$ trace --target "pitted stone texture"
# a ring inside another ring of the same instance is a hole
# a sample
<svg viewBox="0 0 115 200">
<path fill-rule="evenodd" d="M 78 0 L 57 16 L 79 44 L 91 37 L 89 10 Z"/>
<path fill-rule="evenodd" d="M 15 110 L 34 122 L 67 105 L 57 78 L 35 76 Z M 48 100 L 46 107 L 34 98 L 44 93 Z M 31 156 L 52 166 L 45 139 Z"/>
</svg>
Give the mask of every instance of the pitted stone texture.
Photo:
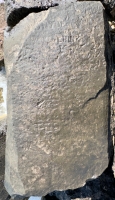
<svg viewBox="0 0 115 200">
<path fill-rule="evenodd" d="M 3 66 L 1 64 L 0 66 L 0 135 L 5 134 L 6 134 L 6 124 L 7 108 L 6 102 L 7 96 L 7 83 L 5 70 Z"/>
<path fill-rule="evenodd" d="M 39 14 L 31 14 L 17 25 L 11 32 L 6 34 L 4 47 L 8 81 L 8 117 L 7 122 L 8 124 L 6 146 L 6 157 L 5 186 L 10 195 L 17 194 L 31 196 L 43 196 L 51 191 L 58 190 L 73 189 L 82 186 L 86 180 L 92 177 L 100 175 L 108 165 L 108 103 L 109 90 L 103 90 L 97 98 L 93 99 L 83 106 L 88 99 L 94 97 L 100 89 L 102 89 L 106 82 L 106 61 L 104 55 L 105 51 L 104 40 L 104 28 L 103 9 L 101 3 L 91 2 L 84 2 L 82 3 L 68 4 L 54 8 Z"/>
<path fill-rule="evenodd" d="M 4 3 L 1 3 L 0 1 L 0 63 L 2 59 L 3 61 L 3 56 L 4 58 L 3 53 L 3 37 L 4 33 L 3 35 L 4 31 L 5 27 L 6 27 L 5 16 L 4 7 Z"/>
<path fill-rule="evenodd" d="M 60 4 L 64 4 L 70 2 L 70 0 L 49 0 L 51 1 L 47 0 L 30 0 L 32 1 L 26 0 L 7 0 L 5 1 L 6 9 L 6 19 L 10 13 L 16 8 L 18 8 L 23 7 L 23 6 L 28 8 L 38 6 L 50 5 L 56 3 Z M 72 0 L 71 2 L 76 2 L 76 0 Z"/>
<path fill-rule="evenodd" d="M 77 199 L 73 199 L 76 200 L 91 200 L 91 198 L 75 198 Z M 71 200 L 73 200 L 72 198 Z"/>
<path fill-rule="evenodd" d="M 8 195 L 8 194 L 5 189 L 4 186 L 4 181 L 3 183 L 4 178 L 5 168 L 5 141 L 6 137 L 4 136 L 0 136 L 0 200 L 6 200 Z"/>
<path fill-rule="evenodd" d="M 1 134 L 5 134 L 6 132 L 6 86 L 7 88 L 6 83 L 7 85 L 6 80 L 6 79 L 4 67 L 4 63 L 3 58 L 4 60 L 3 49 L 3 39 L 4 31 L 6 24 L 5 20 L 4 3 L 3 1 L 0 1 L 0 137 L 1 135 Z"/>
</svg>

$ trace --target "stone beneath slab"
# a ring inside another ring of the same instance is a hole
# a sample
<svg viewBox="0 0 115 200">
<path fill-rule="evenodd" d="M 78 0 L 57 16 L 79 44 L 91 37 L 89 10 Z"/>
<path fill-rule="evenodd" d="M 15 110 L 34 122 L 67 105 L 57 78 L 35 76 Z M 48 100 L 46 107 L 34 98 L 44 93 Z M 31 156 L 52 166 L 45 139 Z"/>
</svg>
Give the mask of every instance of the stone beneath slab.
<svg viewBox="0 0 115 200">
<path fill-rule="evenodd" d="M 4 66 L 0 65 L 1 69 L 0 70 L 0 135 L 6 134 L 6 129 L 7 129 L 6 125 L 7 109 L 6 100 L 7 102 L 7 82 L 6 75 L 5 71 Z"/>
<path fill-rule="evenodd" d="M 72 3 L 50 9 L 41 13 L 33 14 L 24 19 L 9 32 L 5 32 L 4 52 L 8 83 L 8 115 L 7 124 L 8 122 L 6 145 L 5 185 L 5 187 L 10 195 L 18 194 L 24 196 L 45 196 L 46 194 L 55 190 L 61 190 L 74 189 L 83 186 L 86 180 L 90 178 L 99 176 L 105 170 L 108 165 L 108 132 L 109 90 L 106 84 L 108 80 L 106 80 L 107 71 L 106 67 L 105 46 L 104 36 L 105 32 L 104 27 L 103 9 L 101 3 L 97 2 L 83 2 L 81 3 Z"/>
<path fill-rule="evenodd" d="M 91 198 L 75 198 L 74 200 L 91 200 Z M 70 199 L 72 200 L 74 199 Z"/>
<path fill-rule="evenodd" d="M 4 57 L 3 52 L 3 40 L 4 30 L 6 26 L 5 17 L 4 5 L 0 0 L 0 64 L 1 66 L 1 61 L 2 61 Z"/>
<path fill-rule="evenodd" d="M 6 200 L 8 195 L 8 194 L 5 189 L 4 186 L 4 181 L 3 183 L 4 177 L 4 175 L 5 171 L 4 173 L 5 169 L 5 141 L 6 137 L 3 135 L 2 137 L 0 134 L 0 200 Z"/>
<path fill-rule="evenodd" d="M 16 1 L 12 0 L 5 0 L 6 14 L 6 18 L 8 17 L 11 12 L 15 9 L 17 9 L 23 7 L 29 8 L 31 7 L 42 6 L 49 5 L 57 3 L 61 5 L 65 5 L 66 3 L 70 3 L 70 0 L 65 0 L 67 1 L 63 0 L 51 0 L 53 1 L 45 0 L 30 0 L 32 1 L 24 0 L 14 0 Z M 76 2 L 76 0 L 72 0 L 71 2 Z"/>
<path fill-rule="evenodd" d="M 42 200 L 42 198 L 40 197 L 31 196 L 29 199 L 30 200 Z"/>
<path fill-rule="evenodd" d="M 7 110 L 6 105 L 7 85 L 6 75 L 5 73 L 4 64 L 3 45 L 3 39 L 4 31 L 6 24 L 5 20 L 4 3 L 3 1 L 0 1 L 0 136 L 4 134 L 6 134 L 6 118 Z"/>
</svg>

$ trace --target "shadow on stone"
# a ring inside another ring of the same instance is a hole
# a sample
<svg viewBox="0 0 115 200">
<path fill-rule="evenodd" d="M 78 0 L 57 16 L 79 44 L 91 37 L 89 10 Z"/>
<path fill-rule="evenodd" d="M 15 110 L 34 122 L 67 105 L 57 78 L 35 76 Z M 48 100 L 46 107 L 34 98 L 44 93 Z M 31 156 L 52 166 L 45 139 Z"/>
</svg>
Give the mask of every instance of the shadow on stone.
<svg viewBox="0 0 115 200">
<path fill-rule="evenodd" d="M 0 155 L 0 169 L 1 169 L 2 169 L 5 164 L 5 158 L 3 154 L 1 157 Z M 0 178 L 3 174 L 3 171 L 2 170 L 0 170 Z M 1 135 L 0 137 L 2 137 Z"/>
<path fill-rule="evenodd" d="M 59 191 L 55 191 L 51 193 L 50 193 L 44 197 L 44 200 L 69 200 L 78 198 L 83 199 L 87 198 L 91 198 L 91 200 L 115 200 L 115 181 L 112 169 L 108 167 L 97 179 L 93 179 L 87 180 L 85 185 L 82 187 L 78 188 L 74 190 Z"/>
<path fill-rule="evenodd" d="M 21 7 L 13 10 L 9 15 L 7 19 L 7 25 L 11 27 L 13 27 L 20 22 L 20 20 L 24 19 L 26 17 L 31 13 L 36 13 L 47 10 L 51 7 L 58 6 L 58 4 L 52 4 L 49 6 L 50 5 L 45 6 L 33 7 L 28 8 L 24 7 Z"/>
<path fill-rule="evenodd" d="M 0 71 L 1 71 L 4 65 L 4 59 L 0 60 Z"/>
<path fill-rule="evenodd" d="M 0 200 L 6 200 L 6 198 L 8 195 L 8 194 L 5 189 L 4 186 L 4 178 L 5 164 L 5 155 L 4 157 L 5 153 L 5 141 L 6 137 L 4 136 L 0 136 Z"/>
<path fill-rule="evenodd" d="M 71 199 L 80 198 L 84 198 L 89 197 L 93 200 L 104 200 L 108 199 L 115 198 L 115 180 L 114 178 L 112 169 L 107 168 L 102 174 L 101 176 L 100 176 L 96 179 L 87 180 L 85 185 L 82 187 L 75 190 L 68 190 L 66 191 L 67 195 L 71 197 Z"/>
</svg>

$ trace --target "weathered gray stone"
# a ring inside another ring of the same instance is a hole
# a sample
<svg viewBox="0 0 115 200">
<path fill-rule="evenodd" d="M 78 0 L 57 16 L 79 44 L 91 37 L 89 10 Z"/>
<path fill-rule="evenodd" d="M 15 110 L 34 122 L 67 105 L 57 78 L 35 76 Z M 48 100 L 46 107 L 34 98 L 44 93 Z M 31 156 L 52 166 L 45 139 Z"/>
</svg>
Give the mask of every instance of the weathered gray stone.
<svg viewBox="0 0 115 200">
<path fill-rule="evenodd" d="M 75 198 L 77 199 L 73 199 L 76 200 L 91 200 L 91 198 Z"/>
<path fill-rule="evenodd" d="M 7 0 L 5 1 L 6 9 L 6 18 L 8 17 L 11 12 L 15 9 L 22 7 L 26 7 L 27 8 L 39 6 L 50 5 L 55 3 L 64 4 L 70 2 L 70 0 L 50 0 L 52 1 L 46 0 L 30 0 L 32 1 L 24 0 L 14 0 L 16 1 L 12 0 Z M 72 0 L 71 2 L 76 2 L 76 0 Z"/>
<path fill-rule="evenodd" d="M 6 132 L 6 121 L 7 111 L 6 100 L 7 96 L 6 98 L 7 92 L 7 84 L 5 71 L 3 66 L 0 65 L 1 70 L 0 71 L 0 135 L 3 134 L 7 133 Z"/>
<path fill-rule="evenodd" d="M 5 34 L 4 50 L 8 81 L 8 117 L 7 122 L 8 124 L 6 146 L 6 157 L 5 186 L 10 195 L 16 194 L 29 196 L 34 195 L 42 196 L 54 190 L 58 190 L 73 189 L 83 185 L 86 179 L 100 175 L 108 165 L 108 113 L 109 93 L 108 89 L 104 86 L 106 82 L 106 65 L 105 50 L 103 9 L 101 3 L 95 2 L 85 2 L 81 3 L 68 4 L 51 9 L 42 13 L 34 14 L 30 15 L 13 28 L 11 32 Z"/>
<path fill-rule="evenodd" d="M 3 35 L 6 24 L 5 20 L 4 17 L 5 19 L 4 5 L 0 0 L 0 64 L 1 66 L 1 62 L 3 59 Z"/>
</svg>

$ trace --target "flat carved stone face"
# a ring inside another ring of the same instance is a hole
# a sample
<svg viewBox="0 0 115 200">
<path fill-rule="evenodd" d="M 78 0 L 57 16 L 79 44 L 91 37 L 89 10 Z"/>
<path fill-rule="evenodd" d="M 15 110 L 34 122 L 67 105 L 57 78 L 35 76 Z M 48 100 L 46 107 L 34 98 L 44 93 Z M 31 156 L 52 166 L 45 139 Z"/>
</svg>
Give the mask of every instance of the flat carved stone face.
<svg viewBox="0 0 115 200">
<path fill-rule="evenodd" d="M 6 161 L 5 186 L 10 194 L 42 196 L 52 191 L 57 190 L 74 189 L 83 185 L 87 179 L 101 174 L 108 165 L 108 156 L 107 152 L 108 146 L 108 97 L 109 93 L 108 88 L 104 88 L 106 81 L 106 69 L 105 46 L 104 36 L 105 32 L 104 28 L 103 9 L 101 3 L 97 2 L 84 2 L 80 3 L 71 3 L 51 9 L 40 14 L 32 14 L 20 22 L 10 33 L 5 36 L 4 50 L 8 81 L 8 124 L 6 150 Z M 101 89 L 101 93 L 98 93 Z"/>
</svg>

